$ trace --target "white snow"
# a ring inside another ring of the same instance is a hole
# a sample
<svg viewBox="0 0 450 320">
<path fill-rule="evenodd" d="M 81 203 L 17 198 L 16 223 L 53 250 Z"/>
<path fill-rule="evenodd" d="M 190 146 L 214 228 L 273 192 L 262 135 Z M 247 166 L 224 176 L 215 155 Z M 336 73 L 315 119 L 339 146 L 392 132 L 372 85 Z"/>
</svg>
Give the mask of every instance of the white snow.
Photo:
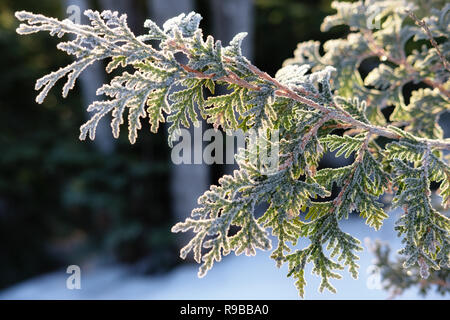
<svg viewBox="0 0 450 320">
<path fill-rule="evenodd" d="M 258 251 L 255 257 L 229 255 L 214 266 L 204 278 L 197 278 L 197 265 L 185 264 L 162 276 L 149 276 L 137 275 L 129 268 L 119 265 L 102 266 L 90 269 L 82 269 L 80 290 L 70 290 L 66 288 L 66 280 L 69 275 L 63 270 L 22 282 L 0 292 L 0 299 L 190 299 L 299 299 L 293 279 L 286 277 L 287 266 L 277 269 L 272 259 L 268 258 L 271 253 Z M 320 281 L 318 277 L 307 272 L 306 299 L 385 299 L 390 295 L 384 290 L 370 289 L 367 283 L 369 275 L 367 271 L 373 260 L 373 256 L 366 248 L 360 255 L 360 274 L 357 280 L 352 279 L 347 271 L 341 273 L 344 279 L 332 281 L 338 291 L 337 295 L 327 292 L 319 293 L 317 289 Z M 363 223 L 362 218 L 342 222 L 343 229 L 362 240 L 366 237 L 377 238 L 389 242 L 395 253 L 400 243 L 393 230 L 393 222 L 399 213 L 395 210 L 380 231 L 375 232 Z M 424 299 L 418 293 L 417 287 L 407 291 L 396 299 Z M 426 299 L 448 299 L 448 296 L 441 296 L 431 290 Z"/>
</svg>

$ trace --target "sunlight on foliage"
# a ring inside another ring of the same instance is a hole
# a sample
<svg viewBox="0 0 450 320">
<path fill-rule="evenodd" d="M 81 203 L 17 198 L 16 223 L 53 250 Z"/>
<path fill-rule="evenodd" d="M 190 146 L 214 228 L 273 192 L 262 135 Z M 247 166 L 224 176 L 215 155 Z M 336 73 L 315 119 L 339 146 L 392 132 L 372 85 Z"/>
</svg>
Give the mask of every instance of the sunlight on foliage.
<svg viewBox="0 0 450 320">
<path fill-rule="evenodd" d="M 448 64 L 449 46 L 450 5 L 428 11 L 422 25 L 416 25 L 410 13 L 418 8 L 412 1 L 396 1 L 332 2 L 336 13 L 326 18 L 321 28 L 324 32 L 337 25 L 348 25 L 351 31 L 345 39 L 330 40 L 323 45 L 324 54 L 320 54 L 320 43 L 312 41 L 299 44 L 293 55 L 273 77 L 260 70 L 242 55 L 241 45 L 246 33 L 238 34 L 228 45 L 203 34 L 199 27 L 201 16 L 193 12 L 170 19 L 161 28 L 148 19 L 145 23 L 147 34 L 136 37 L 127 26 L 126 16 L 110 11 L 99 12 L 88 10 L 84 13 L 90 20 L 90 25 L 79 25 L 23 11 L 15 13 L 18 19 L 25 22 L 17 30 L 20 35 L 46 31 L 55 36 L 74 35 L 75 39 L 59 43 L 58 48 L 75 57 L 75 62 L 39 79 L 36 84 L 37 102 L 41 103 L 59 79 L 67 78 L 62 94 L 65 98 L 82 71 L 97 60 L 108 60 L 107 72 L 130 65 L 135 72 L 124 72 L 97 90 L 111 100 L 94 102 L 88 108 L 93 117 L 81 127 L 80 139 L 95 138 L 96 125 L 110 112 L 113 135 L 118 138 L 122 124 L 127 120 L 129 141 L 135 144 L 142 119 L 148 117 L 153 132 L 157 131 L 161 123 L 167 121 L 170 146 L 181 127 L 198 126 L 201 116 L 217 128 L 271 131 L 280 130 L 281 140 L 277 142 L 280 161 L 277 171 L 267 175 L 244 154 L 259 153 L 258 149 L 248 147 L 237 155 L 239 169 L 221 179 L 198 199 L 199 207 L 192 211 L 191 217 L 173 227 L 172 232 L 192 230 L 196 235 L 180 252 L 183 259 L 190 251 L 201 265 L 198 276 L 204 276 L 214 263 L 229 253 L 255 255 L 257 249 L 273 251 L 271 256 L 279 267 L 286 262 L 301 296 L 305 293 L 305 265 L 312 262 L 312 271 L 322 279 L 319 289 L 336 292 L 330 280 L 342 278 L 337 272 L 346 268 L 355 279 L 358 275 L 358 252 L 362 250 L 361 241 L 340 229 L 340 221 L 355 212 L 377 231 L 388 216 L 379 196 L 393 192 L 393 206 L 402 207 L 405 213 L 397 222 L 396 229 L 403 242 L 404 267 L 419 266 L 421 277 L 426 278 L 432 269 L 449 268 L 449 218 L 432 207 L 430 182 L 439 183 L 444 207 L 448 207 L 450 194 L 450 168 L 441 150 L 450 150 L 450 145 L 438 123 L 440 115 L 449 110 L 450 89 Z M 321 158 L 327 149 L 352 160 L 352 165 L 340 168 L 318 169 Z M 379 64 L 363 79 L 357 68 L 369 57 L 378 58 Z M 409 103 L 405 103 L 403 88 L 408 83 L 423 83 L 428 88 L 413 90 Z M 230 93 L 206 98 L 206 90 L 214 94 L 216 85 L 226 86 Z M 407 41 L 424 42 L 421 50 L 405 51 Z M 256 217 L 256 206 L 265 203 L 269 205 L 261 217 Z M 388 120 L 380 112 L 389 105 L 395 108 Z M 338 194 L 327 201 L 335 187 L 339 188 Z M 269 230 L 278 241 L 272 246 Z M 186 62 L 175 58 L 176 54 L 184 55 Z M 378 136 L 390 142 L 382 145 Z M 237 233 L 230 232 L 232 226 L 237 227 Z M 300 238 L 308 238 L 306 247 Z"/>
</svg>

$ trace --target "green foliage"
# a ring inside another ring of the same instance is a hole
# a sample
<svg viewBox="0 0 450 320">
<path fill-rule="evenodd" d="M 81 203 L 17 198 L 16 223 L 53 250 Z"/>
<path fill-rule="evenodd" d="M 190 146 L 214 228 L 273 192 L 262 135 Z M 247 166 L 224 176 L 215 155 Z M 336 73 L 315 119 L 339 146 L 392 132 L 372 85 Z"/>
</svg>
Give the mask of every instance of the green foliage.
<svg viewBox="0 0 450 320">
<path fill-rule="evenodd" d="M 244 101 L 247 90 L 246 88 L 234 87 L 231 86 L 228 88 L 234 90 L 229 94 L 225 94 L 218 96 L 213 96 L 208 98 L 204 105 L 206 109 L 205 108 L 205 112 L 209 118 L 208 120 L 216 125 L 221 125 L 224 130 L 230 129 L 235 131 L 239 126 L 238 120 L 236 119 L 235 112 L 242 114 L 245 112 L 245 108 Z M 215 119 L 219 120 L 219 123 L 213 122 Z"/>
<path fill-rule="evenodd" d="M 403 207 L 406 213 L 398 219 L 396 229 L 400 235 L 404 235 L 403 242 L 406 247 L 399 252 L 406 256 L 405 268 L 418 264 L 420 267 L 420 273 L 423 278 L 427 278 L 429 274 L 429 266 L 437 270 L 441 267 L 446 267 L 449 263 L 449 245 L 448 230 L 450 226 L 450 220 L 433 208 L 429 197 L 431 193 L 429 186 L 431 181 L 439 181 L 446 180 L 449 169 L 448 165 L 442 162 L 430 153 L 429 149 L 424 149 L 418 167 L 413 167 L 398 159 L 393 159 L 393 166 L 397 176 L 394 181 L 398 187 L 393 200 L 393 205 L 397 207 Z"/>
<path fill-rule="evenodd" d="M 363 145 L 365 139 L 359 139 L 347 136 L 339 136 L 330 134 L 320 140 L 324 144 L 325 144 L 330 151 L 335 151 L 337 148 L 338 150 L 334 156 L 338 157 L 345 153 L 344 157 L 347 158 L 354 152 L 360 149 Z"/>
<path fill-rule="evenodd" d="M 169 145 L 172 145 L 172 138 L 176 130 L 180 129 L 180 125 L 186 127 L 190 127 L 190 120 L 197 128 L 199 125 L 198 117 L 195 108 L 196 103 L 203 105 L 203 96 L 202 87 L 204 83 L 204 80 L 186 79 L 181 83 L 187 88 L 173 93 L 168 97 L 174 103 L 170 106 L 170 110 L 174 113 L 167 117 L 167 121 L 172 123 L 168 130 L 169 134 Z"/>
<path fill-rule="evenodd" d="M 407 130 L 415 135 L 431 138 L 436 138 L 440 139 L 443 138 L 443 130 L 438 124 L 439 116 L 447 110 L 450 103 L 447 97 L 441 95 L 438 89 L 432 90 L 428 88 L 413 91 L 410 99 L 410 103 L 403 109 L 396 113 L 396 120 L 401 121 L 405 121 L 407 124 Z"/>
<path fill-rule="evenodd" d="M 149 116 L 154 131 L 165 118 L 169 123 L 169 145 L 180 127 L 198 124 L 198 113 L 217 128 L 254 130 L 262 135 L 265 142 L 279 130 L 280 140 L 269 143 L 269 149 L 276 151 L 275 167 L 260 159 L 268 149 L 258 147 L 249 139 L 245 148 L 237 155 L 239 170 L 223 177 L 198 199 L 199 207 L 192 211 L 191 217 L 173 227 L 172 232 L 194 230 L 195 236 L 179 253 L 183 259 L 192 251 L 197 262 L 202 263 L 198 276 L 204 276 L 214 263 L 229 253 L 254 255 L 257 249 L 268 250 L 272 248 L 269 229 L 278 241 L 271 255 L 278 267 L 287 262 L 301 297 L 305 291 L 304 267 L 312 262 L 313 270 L 322 280 L 319 290 L 336 291 L 329 280 L 342 277 L 338 272 L 346 268 L 355 279 L 358 275 L 357 252 L 362 250 L 359 240 L 341 230 L 340 221 L 356 211 L 373 229 L 379 229 L 387 215 L 379 198 L 383 193 L 395 191 L 393 205 L 403 207 L 406 212 L 398 221 L 397 230 L 404 242 L 405 268 L 418 264 L 425 279 L 431 269 L 449 268 L 449 220 L 430 205 L 430 182 L 440 182 L 444 205 L 449 201 L 449 169 L 440 150 L 450 150 L 450 141 L 442 138 L 442 131 L 437 124 L 438 115 L 448 110 L 449 87 L 448 50 L 448 24 L 450 6 L 426 11 L 424 21 L 431 29 L 431 40 L 423 25 L 414 26 L 407 10 L 417 9 L 409 1 L 359 1 L 353 3 L 333 2 L 337 13 L 325 19 L 322 30 L 343 24 L 348 25 L 351 31 L 347 38 L 328 41 L 324 45 L 325 54 L 321 56 L 318 41 L 300 44 L 294 54 L 273 77 L 261 71 L 243 56 L 240 47 L 244 34 L 239 34 L 225 47 L 209 35 L 205 41 L 199 25 L 201 17 L 196 13 L 183 14 L 167 21 L 161 29 L 150 21 L 145 22 L 150 33 L 136 38 L 126 26 L 126 16 L 108 11 L 102 13 L 86 11 L 92 25 L 82 26 L 20 11 L 16 16 L 29 24 L 22 24 L 17 31 L 22 34 L 48 30 L 52 35 L 74 33 L 77 39 L 58 45 L 62 49 L 78 58 L 76 62 L 38 80 L 37 90 L 43 88 L 37 99 L 39 103 L 60 78 L 68 76 L 63 95 L 70 89 L 79 73 L 94 60 L 111 59 L 108 70 L 129 65 L 136 70 L 133 74 L 125 72 L 98 90 L 114 99 L 104 102 L 95 102 L 87 109 L 96 113 L 82 128 L 81 139 L 89 133 L 94 139 L 96 123 L 111 111 L 113 134 L 118 136 L 124 113 L 128 107 L 129 139 L 134 144 L 141 118 Z M 337 151 L 336 155 L 354 156 L 351 166 L 317 170 L 325 150 Z M 433 88 L 414 91 L 407 106 L 402 88 L 409 82 L 422 83 Z M 358 68 L 364 59 L 378 57 L 379 63 L 363 80 Z M 407 52 L 406 43 L 430 39 L 430 56 L 424 50 Z M 213 93 L 216 85 L 227 86 L 230 92 L 220 96 L 204 98 L 205 87 Z M 390 119 L 385 119 L 381 111 L 391 105 L 395 107 Z M 258 219 L 256 206 L 268 203 L 268 207 Z M 309 239 L 309 245 L 297 248 L 300 237 Z M 328 200 L 334 186 L 339 188 L 338 195 Z M 159 49 L 149 44 L 148 40 L 159 41 Z M 390 140 L 388 144 L 381 146 L 381 138 Z M 376 30 L 369 21 L 380 22 Z M 180 52 L 186 60 L 174 58 Z M 234 226 L 238 231 L 233 234 L 230 228 Z M 336 129 L 346 131 L 341 136 Z"/>
</svg>

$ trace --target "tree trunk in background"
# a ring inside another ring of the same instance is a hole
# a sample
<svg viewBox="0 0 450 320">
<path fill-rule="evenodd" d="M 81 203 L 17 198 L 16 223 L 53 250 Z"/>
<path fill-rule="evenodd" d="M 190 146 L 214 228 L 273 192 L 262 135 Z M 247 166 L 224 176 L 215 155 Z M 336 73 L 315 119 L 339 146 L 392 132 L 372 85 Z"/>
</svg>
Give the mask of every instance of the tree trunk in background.
<svg viewBox="0 0 450 320">
<path fill-rule="evenodd" d="M 191 212 L 197 205 L 197 198 L 203 194 L 209 187 L 210 183 L 210 171 L 208 166 L 202 162 L 202 164 L 183 164 L 177 165 L 173 164 L 171 170 L 171 175 L 170 188 L 172 203 L 173 217 L 178 221 L 182 221 L 189 216 Z M 194 2 L 191 0 L 149 0 L 148 3 L 151 19 L 161 26 L 167 20 L 181 13 L 188 13 L 194 10 Z M 187 233 L 177 235 L 177 242 L 180 247 L 185 245 L 190 239 L 190 235 Z M 194 140 L 194 128 L 191 127 L 189 130 L 191 134 L 191 140 Z M 201 148 L 203 143 L 201 142 L 192 144 L 198 149 Z M 202 139 L 201 132 L 197 129 L 197 139 Z M 193 150 L 192 155 L 198 152 L 202 155 L 202 150 Z"/>
<path fill-rule="evenodd" d="M 253 55 L 254 23 L 254 11 L 253 0 L 210 0 L 211 5 L 213 22 L 213 29 L 215 40 L 221 40 L 224 47 L 238 32 L 247 32 L 248 34 L 242 45 L 243 53 L 247 58 L 251 60 Z"/>
<path fill-rule="evenodd" d="M 89 69 L 82 73 L 79 78 L 79 82 L 81 89 L 82 98 L 85 106 L 86 107 L 96 100 L 100 100 L 100 97 L 96 95 L 96 90 L 104 84 L 105 80 L 105 71 L 102 62 L 97 62 L 89 67 Z M 104 118 L 98 125 L 96 131 L 96 138 L 93 143 L 102 153 L 107 154 L 113 153 L 115 148 L 115 144 L 110 125 Z M 91 6 L 86 0 L 64 0 L 63 3 L 64 15 L 68 16 L 71 14 L 66 12 L 67 8 L 72 5 L 78 6 L 81 10 L 81 23 L 87 23 L 87 19 L 82 13 Z M 90 114 L 86 111 L 86 119 L 90 119 Z"/>
<path fill-rule="evenodd" d="M 148 6 L 152 20 L 154 21 L 161 27 L 164 22 L 169 19 L 182 13 L 189 13 L 195 9 L 194 0 L 148 0 Z"/>
<path fill-rule="evenodd" d="M 146 18 L 146 17 L 141 16 L 141 12 L 136 8 L 136 0 L 100 0 L 100 5 L 102 10 L 106 10 L 117 11 L 121 14 L 128 14 L 127 22 L 128 20 L 128 25 L 132 31 L 136 33 L 143 29 L 143 24 Z"/>
<path fill-rule="evenodd" d="M 250 61 L 253 57 L 254 21 L 253 15 L 254 13 L 253 0 L 211 0 L 210 3 L 212 11 L 213 29 L 213 35 L 216 40 L 221 40 L 224 46 L 228 45 L 229 41 L 239 32 L 247 32 L 248 34 L 244 40 L 242 45 L 243 53 Z M 233 170 L 238 168 L 236 164 L 234 165 L 224 165 L 224 172 L 227 174 L 231 174 Z M 227 155 L 235 153 L 235 146 L 228 144 L 226 147 L 225 154 Z M 218 90 L 218 94 L 224 94 L 220 90 Z"/>
</svg>

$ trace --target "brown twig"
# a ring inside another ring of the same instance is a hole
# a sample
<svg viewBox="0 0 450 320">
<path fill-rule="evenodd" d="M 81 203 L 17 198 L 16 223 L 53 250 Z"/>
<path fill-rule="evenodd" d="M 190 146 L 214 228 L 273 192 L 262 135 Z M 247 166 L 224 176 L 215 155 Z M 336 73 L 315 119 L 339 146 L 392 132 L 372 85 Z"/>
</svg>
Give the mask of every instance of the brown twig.
<svg viewBox="0 0 450 320">
<path fill-rule="evenodd" d="M 411 11 L 410 10 L 406 10 L 410 17 L 415 21 L 416 25 L 420 26 L 426 33 L 432 45 L 436 50 L 444 67 L 449 71 L 450 71 L 450 64 L 449 62 L 444 56 L 440 50 L 428 26 L 424 20 L 419 20 L 415 14 Z"/>
<path fill-rule="evenodd" d="M 335 199 L 333 201 L 334 206 L 330 207 L 330 211 L 335 209 L 335 207 L 340 206 L 342 202 L 342 199 L 349 185 L 352 180 L 358 165 L 354 165 L 351 172 L 345 181 L 339 193 Z M 371 135 L 370 131 L 367 135 L 361 148 L 358 152 L 354 163 L 357 164 L 362 162 L 363 158 L 364 151 L 366 151 L 371 138 L 372 133 Z"/>
<path fill-rule="evenodd" d="M 203 79 L 210 79 L 214 77 L 214 74 L 205 74 L 197 70 L 193 69 L 188 66 L 181 63 L 179 63 L 180 65 L 186 72 L 195 74 L 196 78 Z"/>
<path fill-rule="evenodd" d="M 392 139 L 401 139 L 401 136 L 387 128 L 366 123 L 353 118 L 349 113 L 333 103 L 331 108 L 320 104 L 308 98 L 307 96 L 317 97 L 317 95 L 300 88 L 298 91 L 306 96 L 303 96 L 286 86 L 282 84 L 265 72 L 261 71 L 255 66 L 249 63 L 246 68 L 261 79 L 270 83 L 276 87 L 275 94 L 276 96 L 288 98 L 309 106 L 326 114 L 328 119 L 332 119 L 346 123 L 356 128 L 366 130 L 371 134 L 382 136 Z M 237 85 L 255 91 L 262 90 L 258 85 L 250 83 L 236 75 L 235 73 L 227 68 L 227 75 L 216 80 L 222 81 Z M 450 141 L 445 141 L 421 138 L 417 138 L 418 141 L 429 144 L 428 146 L 443 149 L 450 149 Z M 210 79 L 215 75 L 205 74 L 198 70 L 193 69 L 180 63 L 181 66 L 186 72 L 195 74 L 196 77 Z M 189 57 L 191 56 L 189 49 L 183 45 L 177 44 L 174 40 L 167 44 L 184 53 Z M 235 61 L 228 57 L 224 57 L 224 61 L 231 64 Z M 383 48 L 380 53 L 385 52 Z"/>
<path fill-rule="evenodd" d="M 306 133 L 302 139 L 301 148 L 303 150 L 308 142 L 312 136 L 316 135 L 318 130 L 323 124 L 331 119 L 332 118 L 328 115 L 330 114 L 326 114 Z"/>
<path fill-rule="evenodd" d="M 371 30 L 360 30 L 371 48 L 371 51 L 383 61 L 388 60 L 400 66 L 403 66 L 405 69 L 411 76 L 415 74 L 419 75 L 419 71 L 417 70 L 407 62 L 405 58 L 402 59 L 396 58 L 391 55 L 383 48 L 378 45 L 373 37 Z M 448 98 L 450 98 L 450 92 L 443 87 L 443 85 L 427 77 L 420 79 L 428 85 L 434 88 L 438 88 L 440 92 Z"/>
</svg>

